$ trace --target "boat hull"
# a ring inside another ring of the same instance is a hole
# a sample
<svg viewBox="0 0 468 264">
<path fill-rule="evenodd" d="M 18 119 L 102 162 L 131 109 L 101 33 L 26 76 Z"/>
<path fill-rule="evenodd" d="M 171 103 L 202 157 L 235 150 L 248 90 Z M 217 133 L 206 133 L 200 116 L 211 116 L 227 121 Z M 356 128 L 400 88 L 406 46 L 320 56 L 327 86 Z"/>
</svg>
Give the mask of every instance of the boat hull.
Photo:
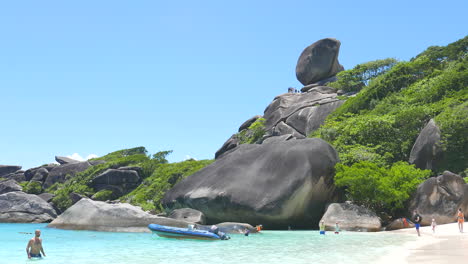
<svg viewBox="0 0 468 264">
<path fill-rule="evenodd" d="M 161 237 L 179 239 L 186 239 L 209 240 L 220 240 L 221 238 L 217 235 L 213 233 L 207 231 L 201 230 L 191 230 L 187 228 L 180 228 L 165 226 L 154 224 L 150 224 L 148 227 L 151 231 Z"/>
</svg>

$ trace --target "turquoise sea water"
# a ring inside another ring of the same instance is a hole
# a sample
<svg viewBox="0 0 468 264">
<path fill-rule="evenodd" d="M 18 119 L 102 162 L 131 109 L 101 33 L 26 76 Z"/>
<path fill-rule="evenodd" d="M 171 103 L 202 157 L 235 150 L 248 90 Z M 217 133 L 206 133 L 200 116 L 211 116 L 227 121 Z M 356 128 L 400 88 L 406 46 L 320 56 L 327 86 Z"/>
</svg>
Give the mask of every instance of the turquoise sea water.
<svg viewBox="0 0 468 264">
<path fill-rule="evenodd" d="M 188 263 L 192 264 L 211 263 L 258 263 L 265 264 L 286 263 L 291 264 L 314 263 L 373 263 L 375 260 L 406 242 L 416 239 L 412 236 L 396 234 L 344 232 L 338 235 L 329 232 L 324 236 L 320 236 L 317 231 L 264 231 L 260 234 L 254 234 L 247 237 L 240 235 L 231 235 L 232 239 L 227 241 L 212 241 L 178 240 L 162 238 L 150 233 L 119 233 L 84 231 L 72 231 L 47 228 L 45 224 L 0 224 L 0 263 L 7 264 L 28 263 L 32 264 L 67 263 L 136 263 L 140 264 L 149 263 Z M 44 249 L 47 257 L 39 260 L 28 260 L 25 249 L 28 241 L 33 235 L 35 229 L 41 229 Z"/>
</svg>

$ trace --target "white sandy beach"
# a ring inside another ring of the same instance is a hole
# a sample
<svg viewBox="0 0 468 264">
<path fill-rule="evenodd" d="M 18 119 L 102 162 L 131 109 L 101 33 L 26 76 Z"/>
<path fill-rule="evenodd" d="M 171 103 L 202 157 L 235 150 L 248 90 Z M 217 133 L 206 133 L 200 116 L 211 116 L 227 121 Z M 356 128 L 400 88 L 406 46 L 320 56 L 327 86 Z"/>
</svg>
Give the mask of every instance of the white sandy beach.
<svg viewBox="0 0 468 264">
<path fill-rule="evenodd" d="M 389 231 L 389 232 L 410 234 L 415 236 L 417 240 L 405 243 L 402 249 L 394 251 L 388 255 L 384 256 L 380 259 L 379 263 L 450 263 L 468 263 L 468 222 L 464 222 L 464 233 L 460 233 L 458 229 L 457 223 L 438 225 L 434 234 L 433 234 L 431 226 L 421 227 L 420 230 L 421 236 L 417 238 L 417 234 L 415 228 L 411 228 L 393 231 Z"/>
</svg>

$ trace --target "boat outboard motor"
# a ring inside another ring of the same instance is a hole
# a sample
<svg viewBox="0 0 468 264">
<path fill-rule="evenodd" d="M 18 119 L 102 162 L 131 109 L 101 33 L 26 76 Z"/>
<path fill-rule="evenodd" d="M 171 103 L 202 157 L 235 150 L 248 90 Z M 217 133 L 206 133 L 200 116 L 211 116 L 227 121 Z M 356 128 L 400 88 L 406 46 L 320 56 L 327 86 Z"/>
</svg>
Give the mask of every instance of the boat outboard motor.
<svg viewBox="0 0 468 264">
<path fill-rule="evenodd" d="M 215 226 L 217 225 L 212 225 L 209 231 L 217 235 L 218 235 L 219 231 L 219 227 Z"/>
</svg>

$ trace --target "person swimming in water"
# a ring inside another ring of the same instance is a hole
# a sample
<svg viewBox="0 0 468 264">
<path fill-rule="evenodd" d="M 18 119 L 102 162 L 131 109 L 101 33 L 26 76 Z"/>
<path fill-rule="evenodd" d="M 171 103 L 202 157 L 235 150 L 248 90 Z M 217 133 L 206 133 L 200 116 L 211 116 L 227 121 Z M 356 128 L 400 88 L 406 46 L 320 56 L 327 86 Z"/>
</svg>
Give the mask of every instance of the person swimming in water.
<svg viewBox="0 0 468 264">
<path fill-rule="evenodd" d="M 40 238 L 41 232 L 40 230 L 35 230 L 35 237 L 29 240 L 26 250 L 29 259 L 32 258 L 42 258 L 41 251 L 43 255 L 46 256 L 42 246 L 42 239 Z"/>
<path fill-rule="evenodd" d="M 325 227 L 324 220 L 320 221 L 319 227 L 320 231 L 320 235 L 325 235 Z"/>
</svg>

